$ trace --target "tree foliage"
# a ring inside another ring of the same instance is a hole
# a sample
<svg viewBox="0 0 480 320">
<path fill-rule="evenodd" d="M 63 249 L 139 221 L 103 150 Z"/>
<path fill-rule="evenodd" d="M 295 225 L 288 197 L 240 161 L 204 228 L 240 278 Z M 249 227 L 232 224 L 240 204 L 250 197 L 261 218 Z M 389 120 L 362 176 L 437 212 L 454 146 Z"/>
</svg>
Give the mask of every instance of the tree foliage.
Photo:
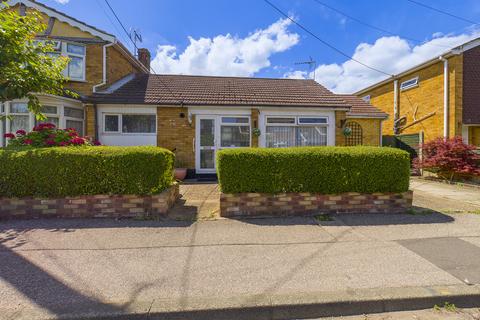
<svg viewBox="0 0 480 320">
<path fill-rule="evenodd" d="M 40 119 L 44 119 L 39 101 L 33 93 L 44 93 L 57 95 L 74 94 L 63 89 L 64 84 L 67 80 L 62 73 L 68 62 L 67 57 L 54 57 L 48 53 L 53 51 L 52 43 L 47 41 L 36 41 L 36 36 L 41 34 L 45 31 L 47 26 L 43 23 L 39 13 L 32 11 L 23 17 L 15 11 L 8 8 L 2 0 L 0 7 L 0 103 L 15 99 L 28 98 L 28 108 Z"/>
<path fill-rule="evenodd" d="M 462 175 L 466 176 L 471 175 L 480 175 L 480 156 L 476 152 L 476 146 L 465 144 L 461 137 L 456 137 L 445 140 L 441 138 L 425 143 L 422 147 L 422 159 L 416 159 L 414 163 L 416 168 L 434 172 L 440 177 L 451 180 L 457 175 Z"/>
</svg>

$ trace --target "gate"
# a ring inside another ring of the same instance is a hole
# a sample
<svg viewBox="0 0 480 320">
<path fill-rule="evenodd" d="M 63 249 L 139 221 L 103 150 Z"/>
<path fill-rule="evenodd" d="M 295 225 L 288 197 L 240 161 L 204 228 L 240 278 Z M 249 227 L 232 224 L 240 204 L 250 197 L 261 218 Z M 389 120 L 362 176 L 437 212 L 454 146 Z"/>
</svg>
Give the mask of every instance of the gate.
<svg viewBox="0 0 480 320">
<path fill-rule="evenodd" d="M 412 134 L 403 134 L 387 136 L 382 136 L 382 146 L 386 146 L 398 148 L 406 151 L 410 153 L 410 158 L 413 159 L 419 156 L 420 152 L 420 146 L 422 142 L 422 133 L 416 133 Z"/>
</svg>

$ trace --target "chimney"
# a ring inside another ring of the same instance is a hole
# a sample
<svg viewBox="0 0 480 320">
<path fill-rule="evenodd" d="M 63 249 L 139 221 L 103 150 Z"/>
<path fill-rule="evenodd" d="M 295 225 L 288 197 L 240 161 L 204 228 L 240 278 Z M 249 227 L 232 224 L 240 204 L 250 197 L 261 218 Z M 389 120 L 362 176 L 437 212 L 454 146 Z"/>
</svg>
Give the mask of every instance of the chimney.
<svg viewBox="0 0 480 320">
<path fill-rule="evenodd" d="M 148 49 L 144 48 L 139 48 L 138 51 L 138 59 L 149 71 L 150 73 L 150 65 L 151 55 Z"/>
</svg>

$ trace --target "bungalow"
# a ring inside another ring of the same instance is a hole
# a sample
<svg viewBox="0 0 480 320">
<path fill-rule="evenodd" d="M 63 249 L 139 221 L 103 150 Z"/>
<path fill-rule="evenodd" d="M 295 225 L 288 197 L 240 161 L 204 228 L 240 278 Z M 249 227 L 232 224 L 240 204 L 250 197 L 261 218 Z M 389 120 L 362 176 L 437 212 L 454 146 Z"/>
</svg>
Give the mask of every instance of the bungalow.
<svg viewBox="0 0 480 320">
<path fill-rule="evenodd" d="M 48 26 L 46 33 L 38 36 L 39 40 L 54 41 L 59 54 L 69 56 L 71 60 L 65 73 L 69 80 L 66 87 L 79 93 L 80 99 L 39 95 L 49 121 L 61 127 L 73 127 L 107 145 L 156 145 L 176 151 L 178 165 L 203 173 L 215 173 L 215 152 L 221 148 L 314 146 L 335 145 L 380 145 L 382 124 L 388 115 L 354 95 L 336 95 L 312 80 L 277 79 L 149 74 L 150 66 L 150 54 L 147 49 L 139 49 L 137 57 L 132 54 L 112 35 L 32 0 L 9 0 L 10 6 L 22 14 L 27 14 L 31 10 L 37 10 L 43 15 Z M 19 129 L 30 130 L 37 121 L 28 111 L 24 100 L 6 102 L 0 109 L 0 113 L 11 116 L 0 122 L 0 132 L 11 132 Z M 0 140 L 0 147 L 7 142 Z"/>
</svg>

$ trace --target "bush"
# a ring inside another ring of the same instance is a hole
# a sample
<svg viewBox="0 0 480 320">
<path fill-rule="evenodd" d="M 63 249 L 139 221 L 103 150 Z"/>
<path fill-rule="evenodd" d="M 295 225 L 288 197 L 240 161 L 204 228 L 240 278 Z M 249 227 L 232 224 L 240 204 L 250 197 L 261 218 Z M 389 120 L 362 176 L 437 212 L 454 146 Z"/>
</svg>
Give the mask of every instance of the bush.
<svg viewBox="0 0 480 320">
<path fill-rule="evenodd" d="M 88 137 L 81 137 L 74 128 L 58 129 L 53 123 L 42 123 L 34 127 L 32 131 L 27 133 L 25 130 L 17 130 L 16 133 L 8 133 L 4 134 L 5 138 L 9 139 L 8 148 L 26 147 L 27 146 L 39 148 L 38 147 L 74 146 L 97 145 L 101 144 L 97 141 L 93 141 Z"/>
<path fill-rule="evenodd" d="M 217 159 L 219 181 L 222 192 L 227 193 L 258 192 L 262 193 L 307 192 L 327 194 L 350 192 L 370 193 L 379 192 L 406 192 L 409 187 L 410 166 L 409 153 L 398 149 L 374 147 L 299 147 L 297 148 L 283 148 L 279 149 L 255 148 L 226 149 L 218 152 Z"/>
<path fill-rule="evenodd" d="M 430 142 L 426 143 L 422 146 L 422 159 L 416 159 L 414 163 L 415 167 L 419 169 L 423 169 L 428 171 L 435 172 L 439 177 L 451 180 L 456 176 L 476 176 L 480 175 L 480 167 L 479 163 L 480 157 L 476 152 L 477 147 L 470 145 L 464 143 L 461 137 L 457 137 L 445 140 L 442 138 L 438 138 Z"/>
<path fill-rule="evenodd" d="M 93 147 L 78 147 L 26 148 L 0 150 L 0 196 L 7 197 L 22 197 L 29 196 L 50 197 L 105 194 L 152 194 L 161 192 L 172 184 L 174 156 L 172 152 L 158 147 L 107 147 L 103 146 Z"/>
</svg>

